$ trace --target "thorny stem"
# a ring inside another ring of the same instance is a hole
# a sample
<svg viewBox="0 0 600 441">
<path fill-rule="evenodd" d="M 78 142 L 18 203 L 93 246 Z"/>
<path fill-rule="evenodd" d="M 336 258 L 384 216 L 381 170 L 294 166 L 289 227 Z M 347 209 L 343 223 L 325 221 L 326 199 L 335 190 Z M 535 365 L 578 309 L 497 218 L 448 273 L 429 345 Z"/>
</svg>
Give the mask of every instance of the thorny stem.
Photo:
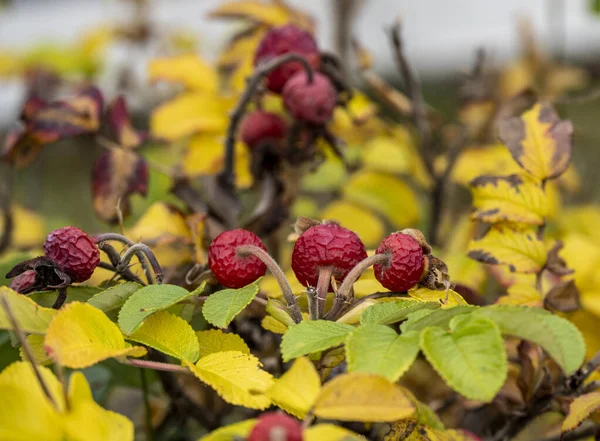
<svg viewBox="0 0 600 441">
<path fill-rule="evenodd" d="M 52 306 L 53 309 L 60 309 L 64 303 L 67 297 L 67 289 L 64 287 L 58 289 L 58 295 L 53 305 Z"/>
<path fill-rule="evenodd" d="M 117 266 L 117 270 L 120 272 L 127 268 L 130 261 L 134 255 L 139 257 L 139 254 L 142 253 L 148 260 L 154 272 L 156 281 L 157 284 L 161 284 L 164 276 L 161 267 L 153 253 L 150 248 L 146 245 L 142 243 L 137 243 L 129 248 L 124 254 L 121 259 L 121 260 Z M 153 282 L 150 278 L 149 283 Z"/>
<path fill-rule="evenodd" d="M 326 317 L 330 320 L 336 320 L 343 309 L 345 304 L 351 303 L 353 299 L 352 288 L 354 284 L 363 273 L 370 267 L 377 264 L 385 264 L 389 262 L 391 258 L 391 254 L 375 254 L 364 259 L 355 266 L 348 274 L 343 281 L 336 294 L 333 306 Z"/>
<path fill-rule="evenodd" d="M 292 53 L 288 53 L 280 56 L 262 65 L 258 66 L 253 75 L 248 79 L 248 83 L 246 88 L 239 100 L 231 115 L 225 143 L 225 154 L 224 167 L 218 178 L 221 185 L 227 190 L 232 191 L 235 186 L 235 174 L 234 170 L 235 150 L 235 140 L 238 126 L 242 119 L 247 106 L 251 101 L 258 87 L 265 76 L 278 67 L 286 63 L 294 61 L 301 63 L 307 75 L 309 84 L 313 82 L 313 69 L 309 62 L 301 55 Z"/>
<path fill-rule="evenodd" d="M 316 300 L 317 298 L 316 307 L 317 305 L 316 318 L 320 319 L 324 316 L 325 310 L 325 306 L 327 295 L 331 281 L 333 270 L 333 266 L 327 266 L 319 269 L 319 274 L 318 281 L 316 289 Z"/>
<path fill-rule="evenodd" d="M 287 304 L 288 309 L 293 320 L 298 324 L 302 319 L 302 314 L 292 290 L 282 270 L 272 257 L 264 250 L 254 245 L 242 245 L 237 248 L 237 253 L 242 256 L 252 255 L 260 259 L 268 268 L 276 279 L 279 285 Z"/>
<path fill-rule="evenodd" d="M 31 349 L 11 307 L 6 298 L 2 295 L 1 299 L 3 307 L 22 347 L 25 355 L 31 365 L 35 375 L 44 393 L 54 407 L 58 410 L 58 405 L 41 375 L 41 374 L 33 356 Z"/>
</svg>

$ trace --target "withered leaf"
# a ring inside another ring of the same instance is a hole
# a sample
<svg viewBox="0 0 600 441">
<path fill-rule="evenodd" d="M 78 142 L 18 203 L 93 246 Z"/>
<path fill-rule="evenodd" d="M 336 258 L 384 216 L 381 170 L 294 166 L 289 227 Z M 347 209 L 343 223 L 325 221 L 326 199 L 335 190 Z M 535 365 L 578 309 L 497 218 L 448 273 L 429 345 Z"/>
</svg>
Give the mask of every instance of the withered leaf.
<svg viewBox="0 0 600 441">
<path fill-rule="evenodd" d="M 581 305 L 579 291 L 575 284 L 574 280 L 569 280 L 560 282 L 553 286 L 544 298 L 544 307 L 563 312 L 572 312 L 580 309 Z"/>
<path fill-rule="evenodd" d="M 135 130 L 131 123 L 130 115 L 128 111 L 126 102 L 123 96 L 119 96 L 108 105 L 106 112 L 107 127 L 110 139 L 122 147 L 128 149 L 132 149 L 137 147 L 144 142 L 146 136 Z"/>
<path fill-rule="evenodd" d="M 506 144 L 516 162 L 531 175 L 540 180 L 554 179 L 565 171 L 571 159 L 573 127 L 572 122 L 565 120 L 561 120 L 550 104 L 545 102 L 535 104 L 535 105 L 519 117 L 515 117 L 500 121 L 498 126 L 500 139 Z"/>
<path fill-rule="evenodd" d="M 22 290 L 21 293 L 28 293 L 48 289 L 55 289 L 65 287 L 71 283 L 71 279 L 57 263 L 46 256 L 41 256 L 21 262 L 14 267 L 4 276 L 9 279 L 16 277 L 29 270 L 35 271 L 35 278 L 34 283 L 25 290 Z"/>
<path fill-rule="evenodd" d="M 94 208 L 98 217 L 109 223 L 118 223 L 118 207 L 125 217 L 130 213 L 130 197 L 134 192 L 146 197 L 148 189 L 149 173 L 148 166 L 144 158 L 132 151 L 120 148 L 112 148 L 104 152 L 97 160 L 94 166 L 92 178 L 92 192 Z"/>
<path fill-rule="evenodd" d="M 562 241 L 558 240 L 555 243 L 548 253 L 546 262 L 545 267 L 548 271 L 558 276 L 563 276 L 574 273 L 573 269 L 568 268 L 565 260 L 561 257 L 559 255 L 560 250 L 562 249 L 564 245 Z"/>
</svg>

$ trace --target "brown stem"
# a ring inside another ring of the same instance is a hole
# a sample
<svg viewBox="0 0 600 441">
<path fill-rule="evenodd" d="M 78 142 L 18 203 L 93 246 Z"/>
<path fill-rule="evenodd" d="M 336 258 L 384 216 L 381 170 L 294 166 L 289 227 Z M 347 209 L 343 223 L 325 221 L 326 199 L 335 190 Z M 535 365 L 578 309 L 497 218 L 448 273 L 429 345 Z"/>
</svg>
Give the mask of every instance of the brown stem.
<svg viewBox="0 0 600 441">
<path fill-rule="evenodd" d="M 311 65 L 303 56 L 293 53 L 289 53 L 280 56 L 272 60 L 257 67 L 254 73 L 248 81 L 247 87 L 238 102 L 231 115 L 225 143 L 225 154 L 224 167 L 217 179 L 223 188 L 232 192 L 235 187 L 235 175 L 234 171 L 235 149 L 235 140 L 238 126 L 242 119 L 245 112 L 246 108 L 251 101 L 258 87 L 265 76 L 275 69 L 284 64 L 293 61 L 301 63 L 307 75 L 309 84 L 313 81 L 313 70 Z"/>
<path fill-rule="evenodd" d="M 135 246 L 135 243 L 125 236 L 117 233 L 104 233 L 93 237 L 94 241 L 98 244 L 98 248 L 106 252 L 103 248 L 102 245 L 103 242 L 112 241 L 120 242 L 129 247 Z M 144 255 L 140 252 L 137 257 L 141 264 L 149 284 L 153 283 L 152 282 L 152 274 L 150 266 L 148 262 L 144 257 Z M 112 264 L 115 266 L 118 264 Z"/>
<path fill-rule="evenodd" d="M 142 243 L 136 243 L 126 250 L 119 263 L 116 270 L 120 272 L 126 269 L 130 261 L 134 255 L 140 258 L 140 254 L 143 254 L 150 264 L 152 266 L 157 284 L 161 284 L 164 276 L 161 268 L 154 254 L 148 246 Z M 148 281 L 149 285 L 153 283 L 151 277 Z"/>
<path fill-rule="evenodd" d="M 391 254 L 375 254 L 364 259 L 355 266 L 348 274 L 343 281 L 336 294 L 333 306 L 327 315 L 326 318 L 330 320 L 336 320 L 343 309 L 346 303 L 352 302 L 353 298 L 352 289 L 354 284 L 363 273 L 366 270 L 373 265 L 378 264 L 387 264 L 391 258 Z"/>
<path fill-rule="evenodd" d="M 253 245 L 242 245 L 237 248 L 237 253 L 241 256 L 245 256 L 252 255 L 258 258 L 265 264 L 277 281 L 287 304 L 287 306 L 291 316 L 296 323 L 302 322 L 302 315 L 295 296 L 287 280 L 283 271 L 271 256 L 263 249 Z"/>
<path fill-rule="evenodd" d="M 327 266 L 319 269 L 319 274 L 318 281 L 316 289 L 316 300 L 317 298 L 316 307 L 317 305 L 316 318 L 321 319 L 325 313 L 325 307 L 327 295 L 331 281 L 333 270 L 333 266 Z"/>
<path fill-rule="evenodd" d="M 57 410 L 59 409 L 58 405 L 41 375 L 40 371 L 36 363 L 31 349 L 11 307 L 5 296 L 1 296 L 2 305 L 10 322 L 23 349 L 24 354 L 31 365 L 37 380 L 42 390 L 51 403 Z"/>
<path fill-rule="evenodd" d="M 185 367 L 173 364 L 139 359 L 128 358 L 124 361 L 121 361 L 121 363 L 131 366 L 161 371 L 188 374 L 192 373 L 187 369 Z"/>
<path fill-rule="evenodd" d="M 317 293 L 316 289 L 312 287 L 308 287 L 306 291 L 308 302 L 308 309 L 310 320 L 317 320 L 317 314 L 318 310 L 317 301 Z"/>
<path fill-rule="evenodd" d="M 52 306 L 53 309 L 60 309 L 66 300 L 67 296 L 67 289 L 68 288 L 64 287 L 58 289 L 58 295 L 53 305 Z"/>
</svg>

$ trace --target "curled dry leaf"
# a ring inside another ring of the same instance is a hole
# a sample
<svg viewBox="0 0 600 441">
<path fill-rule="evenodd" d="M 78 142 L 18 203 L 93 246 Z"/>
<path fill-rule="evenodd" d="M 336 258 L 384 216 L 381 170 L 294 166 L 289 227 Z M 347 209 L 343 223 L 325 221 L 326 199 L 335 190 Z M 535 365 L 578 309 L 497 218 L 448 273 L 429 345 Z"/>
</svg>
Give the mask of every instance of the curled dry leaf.
<svg viewBox="0 0 600 441">
<path fill-rule="evenodd" d="M 567 281 L 562 281 L 558 283 L 548 292 L 544 298 L 544 306 L 548 309 L 557 310 L 563 312 L 573 312 L 581 308 L 580 294 L 574 280 L 569 280 Z"/>
<path fill-rule="evenodd" d="M 131 123 L 130 116 L 128 111 L 126 102 L 123 96 L 119 96 L 113 101 L 107 107 L 105 116 L 110 139 L 122 147 L 128 149 L 136 148 L 143 143 L 146 137 L 145 135 L 135 130 Z"/>
<path fill-rule="evenodd" d="M 130 213 L 130 204 L 129 197 L 136 192 L 143 196 L 147 195 L 148 188 L 149 172 L 147 163 L 140 155 L 128 150 L 117 148 L 113 148 L 104 152 L 97 160 L 93 169 L 92 186 L 93 204 L 97 215 L 103 220 L 110 223 L 117 223 L 119 207 L 125 217 Z"/>
</svg>

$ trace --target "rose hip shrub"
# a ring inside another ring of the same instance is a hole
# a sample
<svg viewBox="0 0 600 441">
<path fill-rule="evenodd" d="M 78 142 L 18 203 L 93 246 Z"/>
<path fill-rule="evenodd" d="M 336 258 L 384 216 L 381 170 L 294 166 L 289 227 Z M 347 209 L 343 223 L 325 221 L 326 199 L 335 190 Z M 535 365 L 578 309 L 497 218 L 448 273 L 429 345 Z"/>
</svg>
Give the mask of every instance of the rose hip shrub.
<svg viewBox="0 0 600 441">
<path fill-rule="evenodd" d="M 446 87 L 451 95 L 442 107 L 420 83 L 398 23 L 382 23 L 372 29 L 399 68 L 392 84 L 372 69 L 373 58 L 354 31 L 341 35 L 335 21 L 312 17 L 282 1 L 224 1 L 211 12 L 210 19 L 236 21 L 218 56 L 205 59 L 193 52 L 180 31 L 157 28 L 150 2 L 136 2 L 131 23 L 93 34 L 52 56 L 20 55 L 10 66 L 20 75 L 27 96 L 0 149 L 0 398 L 0 440 L 246 440 L 250 441 L 431 440 L 577 440 L 598 436 L 597 336 L 600 251 L 600 210 L 572 194 L 595 181 L 570 164 L 578 131 L 577 155 L 589 134 L 575 107 L 596 95 L 586 90 L 592 71 L 556 62 L 537 47 L 530 32 L 522 56 L 503 68 L 477 53 L 471 70 Z M 156 50 L 141 84 L 136 83 L 133 54 L 119 69 L 98 55 L 106 44 Z M 322 46 L 322 35 L 334 30 L 346 52 L 342 58 Z M 343 2 L 343 12 L 352 15 L 353 2 Z M 60 175 L 63 186 L 55 186 L 51 176 Z M 585 112 L 592 121 L 593 100 Z"/>
</svg>

